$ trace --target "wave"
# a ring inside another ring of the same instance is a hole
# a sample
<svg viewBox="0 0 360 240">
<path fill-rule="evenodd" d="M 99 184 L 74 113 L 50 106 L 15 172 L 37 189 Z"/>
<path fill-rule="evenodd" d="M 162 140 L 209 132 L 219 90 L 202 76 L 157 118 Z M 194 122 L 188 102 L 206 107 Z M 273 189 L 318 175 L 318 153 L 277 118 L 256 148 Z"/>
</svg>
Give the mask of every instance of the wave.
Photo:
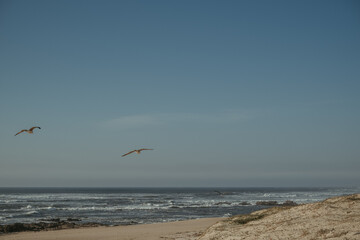
<svg viewBox="0 0 360 240">
<path fill-rule="evenodd" d="M 260 201 L 276 201 L 280 204 L 288 200 L 298 203 L 305 203 L 319 201 L 335 195 L 340 195 L 348 193 L 353 193 L 359 190 L 349 189 L 324 189 L 303 191 L 291 189 L 287 191 L 281 190 L 264 189 L 257 191 L 249 191 L 245 190 L 233 191 L 222 189 L 220 192 L 232 193 L 220 195 L 210 190 L 198 190 L 190 189 L 189 193 L 184 190 L 177 192 L 177 189 L 173 189 L 167 192 L 161 188 L 158 192 L 115 193 L 113 192 L 91 193 L 92 192 L 78 193 L 42 193 L 36 192 L 32 193 L 0 194 L 0 211 L 2 218 L 0 218 L 0 224 L 14 222 L 19 222 L 34 221 L 44 218 L 62 218 L 73 217 L 80 218 L 84 221 L 95 222 L 110 224 L 119 223 L 139 222 L 168 221 L 171 219 L 181 220 L 187 218 L 210 217 L 219 217 L 237 214 L 247 213 L 263 207 L 255 204 Z"/>
<path fill-rule="evenodd" d="M 2 209 L 1 212 L 22 212 L 37 211 L 45 214 L 50 211 L 53 212 L 90 212 L 101 211 L 105 212 L 116 211 L 144 210 L 162 210 L 175 209 L 198 208 L 227 208 L 240 207 L 255 206 L 257 201 L 261 201 L 263 199 L 249 201 L 235 200 L 221 200 L 213 201 L 215 200 L 205 200 L 201 201 L 197 200 L 193 201 L 173 201 L 175 200 L 160 201 L 153 203 L 140 202 L 136 204 L 115 204 L 107 203 L 96 205 L 89 205 L 81 206 L 83 205 L 73 206 L 77 203 L 68 203 L 67 205 L 53 204 L 45 206 L 43 205 L 39 206 L 33 205 L 27 205 L 20 208 L 12 208 Z M 285 201 L 278 201 L 279 204 Z M 300 202 L 306 201 L 305 199 Z"/>
<path fill-rule="evenodd" d="M 28 215 L 31 215 L 39 213 L 38 211 L 34 210 L 32 211 L 27 212 L 24 214 Z"/>
</svg>

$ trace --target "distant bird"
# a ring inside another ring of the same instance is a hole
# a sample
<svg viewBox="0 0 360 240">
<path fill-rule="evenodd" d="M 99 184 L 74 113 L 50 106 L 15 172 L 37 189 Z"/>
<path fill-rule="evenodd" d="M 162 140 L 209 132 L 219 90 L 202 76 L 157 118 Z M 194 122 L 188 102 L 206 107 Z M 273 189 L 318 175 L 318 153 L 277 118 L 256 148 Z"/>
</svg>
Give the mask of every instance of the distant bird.
<svg viewBox="0 0 360 240">
<path fill-rule="evenodd" d="M 26 132 L 30 134 L 33 134 L 33 130 L 36 128 L 40 129 L 42 128 L 36 126 L 29 129 L 26 129 L 22 130 L 19 132 L 15 134 L 15 136 L 23 132 Z"/>
<path fill-rule="evenodd" d="M 127 153 L 121 156 L 123 157 L 132 153 L 136 152 L 138 154 L 142 153 L 141 152 L 141 151 L 146 150 L 155 150 L 153 149 L 149 149 L 141 148 L 143 149 L 134 150 Z"/>
</svg>

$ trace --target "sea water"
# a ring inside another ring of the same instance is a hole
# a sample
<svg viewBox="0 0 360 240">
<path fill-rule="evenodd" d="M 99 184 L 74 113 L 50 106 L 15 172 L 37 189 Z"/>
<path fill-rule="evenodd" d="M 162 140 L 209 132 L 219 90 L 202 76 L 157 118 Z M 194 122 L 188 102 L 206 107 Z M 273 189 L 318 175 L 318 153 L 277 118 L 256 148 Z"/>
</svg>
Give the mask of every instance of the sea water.
<svg viewBox="0 0 360 240">
<path fill-rule="evenodd" d="M 252 212 L 267 207 L 255 204 L 260 201 L 276 201 L 280 204 L 288 200 L 293 201 L 299 204 L 320 201 L 330 197 L 350 194 L 359 192 L 360 188 L 0 188 L 0 225 L 18 222 L 30 223 L 49 220 L 55 218 L 66 219 L 70 218 L 79 220 L 83 223 L 91 222 L 109 225 L 119 225 L 163 222 L 211 217 L 225 217 Z"/>
</svg>

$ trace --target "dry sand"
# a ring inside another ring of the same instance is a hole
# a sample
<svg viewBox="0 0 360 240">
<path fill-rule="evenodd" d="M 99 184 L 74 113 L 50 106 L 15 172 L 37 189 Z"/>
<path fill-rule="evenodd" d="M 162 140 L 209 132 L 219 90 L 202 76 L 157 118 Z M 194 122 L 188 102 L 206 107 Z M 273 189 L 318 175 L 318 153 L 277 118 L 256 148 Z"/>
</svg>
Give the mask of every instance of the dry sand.
<svg viewBox="0 0 360 240">
<path fill-rule="evenodd" d="M 0 235 L 0 240 L 176 240 L 193 240 L 198 239 L 201 234 L 209 227 L 222 219 L 223 218 L 205 218 L 201 219 L 163 223 L 124 226 L 108 227 L 98 227 L 88 228 L 72 229 L 48 231 L 36 232 L 24 232 Z"/>
<path fill-rule="evenodd" d="M 331 198 L 321 202 L 302 205 L 294 207 L 272 208 L 254 212 L 248 215 L 238 216 L 230 218 L 224 221 L 221 221 L 209 228 L 199 240 L 274 240 L 278 239 L 285 240 L 316 240 L 320 239 L 343 240 L 360 240 L 360 194 L 354 195 Z"/>
</svg>

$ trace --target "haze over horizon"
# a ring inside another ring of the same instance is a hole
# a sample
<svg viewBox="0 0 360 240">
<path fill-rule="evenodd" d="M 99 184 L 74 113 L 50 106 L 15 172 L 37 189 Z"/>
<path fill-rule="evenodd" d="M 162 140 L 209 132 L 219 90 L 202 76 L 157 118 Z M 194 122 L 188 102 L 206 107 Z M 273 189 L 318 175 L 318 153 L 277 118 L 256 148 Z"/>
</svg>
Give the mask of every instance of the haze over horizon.
<svg viewBox="0 0 360 240">
<path fill-rule="evenodd" d="M 257 187 L 359 186 L 360 173 L 360 5 L 359 1 L 262 1 L 96 1 L 0 0 L 0 187 Z M 120 157 L 125 153 L 142 147 L 155 150 Z M 22 133 L 14 137 L 18 131 L 40 125 L 32 134 Z"/>
</svg>

